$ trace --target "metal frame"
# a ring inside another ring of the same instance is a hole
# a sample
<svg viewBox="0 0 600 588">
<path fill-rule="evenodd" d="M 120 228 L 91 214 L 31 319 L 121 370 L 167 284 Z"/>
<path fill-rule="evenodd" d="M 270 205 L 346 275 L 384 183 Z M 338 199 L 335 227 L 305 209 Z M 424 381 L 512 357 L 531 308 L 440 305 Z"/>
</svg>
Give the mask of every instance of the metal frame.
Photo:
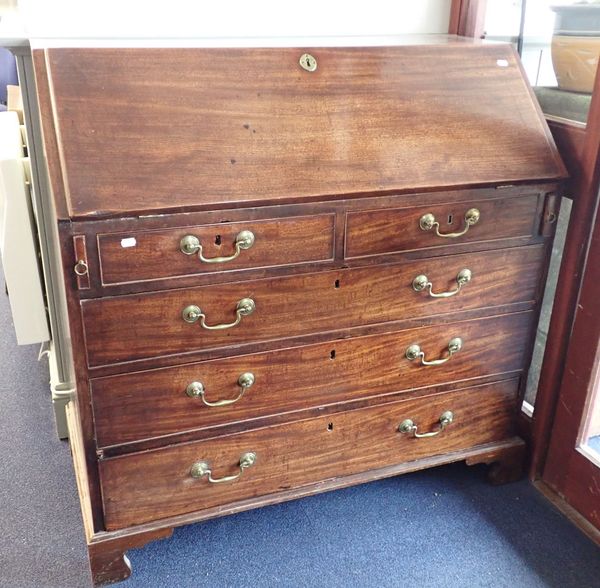
<svg viewBox="0 0 600 588">
<path fill-rule="evenodd" d="M 41 350 L 40 357 L 47 355 L 49 360 L 53 409 L 55 414 L 57 433 L 60 438 L 68 438 L 65 408 L 74 393 L 74 378 L 66 304 L 66 296 L 62 273 L 56 215 L 51 194 L 44 154 L 39 110 L 31 50 L 28 42 L 7 48 L 15 55 L 20 86 L 22 91 L 24 118 L 31 166 L 31 188 L 32 206 L 37 225 L 39 250 L 41 259 L 51 337 L 50 343 Z"/>
</svg>

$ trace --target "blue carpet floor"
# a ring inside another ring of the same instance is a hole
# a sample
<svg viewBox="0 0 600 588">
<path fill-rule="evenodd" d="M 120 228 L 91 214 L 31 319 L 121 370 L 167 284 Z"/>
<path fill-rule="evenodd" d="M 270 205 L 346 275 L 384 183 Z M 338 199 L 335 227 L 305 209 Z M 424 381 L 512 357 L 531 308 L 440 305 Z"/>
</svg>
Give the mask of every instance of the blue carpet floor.
<svg viewBox="0 0 600 588">
<path fill-rule="evenodd" d="M 589 588 L 600 587 L 600 550 L 547 503 L 526 481 L 498 488 L 487 485 L 484 467 L 471 468 L 458 464 L 329 493 L 178 529 L 172 538 L 129 552 L 135 575 L 123 584 L 124 588 L 249 587 L 257 588 L 346 587 L 536 587 Z M 78 503 L 68 446 L 56 438 L 52 420 L 46 365 L 37 363 L 37 348 L 16 346 L 5 295 L 0 295 L 0 588 L 82 588 L 90 584 Z"/>
</svg>

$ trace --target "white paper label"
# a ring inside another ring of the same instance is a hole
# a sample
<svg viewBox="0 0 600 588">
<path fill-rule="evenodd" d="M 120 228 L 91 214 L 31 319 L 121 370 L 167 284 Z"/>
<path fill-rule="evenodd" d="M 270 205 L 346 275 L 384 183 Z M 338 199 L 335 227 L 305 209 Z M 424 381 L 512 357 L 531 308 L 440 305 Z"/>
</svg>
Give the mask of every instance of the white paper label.
<svg viewBox="0 0 600 588">
<path fill-rule="evenodd" d="M 121 240 L 121 244 L 122 248 L 124 248 L 135 247 L 137 243 L 136 238 L 132 237 L 128 238 L 125 238 Z"/>
</svg>

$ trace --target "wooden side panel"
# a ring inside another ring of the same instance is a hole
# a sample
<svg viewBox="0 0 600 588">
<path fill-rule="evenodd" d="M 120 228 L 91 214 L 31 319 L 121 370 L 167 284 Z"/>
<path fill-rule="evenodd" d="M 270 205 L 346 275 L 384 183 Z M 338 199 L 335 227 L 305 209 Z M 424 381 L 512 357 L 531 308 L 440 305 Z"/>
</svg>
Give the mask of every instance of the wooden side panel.
<svg viewBox="0 0 600 588">
<path fill-rule="evenodd" d="M 349 269 L 270 279 L 83 301 L 81 305 L 85 329 L 89 365 L 94 366 L 171 354 L 230 347 L 238 344 L 273 340 L 400 320 L 536 300 L 545 248 L 541 245 L 491 252 L 466 254 L 370 268 Z M 253 299 L 257 309 L 234 327 L 221 330 L 204 330 L 198 322 L 190 324 L 183 320 L 182 311 L 191 304 L 204 311 L 209 326 L 232 323 L 238 301 L 249 297 Z M 459 294 L 450 298 L 433 299 L 424 292 L 415 292 L 412 286 L 414 277 L 425 273 L 435 285 L 435 291 L 456 289 L 456 276 L 464 267 L 472 270 L 473 278 Z"/>
<path fill-rule="evenodd" d="M 48 76 L 66 203 L 72 217 L 104 216 L 150 211 L 246 205 L 353 194 L 562 178 L 565 174 L 545 122 L 536 109 L 512 48 L 507 45 L 446 44 L 442 45 L 309 49 L 319 63 L 316 72 L 305 72 L 297 62 L 306 49 L 283 48 L 261 49 L 50 49 L 35 63 L 41 80 Z"/>
<path fill-rule="evenodd" d="M 579 195 L 576 187 L 577 179 L 581 177 L 582 172 L 583 152 L 586 134 L 586 129 L 584 125 L 579 125 L 575 123 L 558 120 L 550 119 L 548 125 L 558 149 L 571 178 L 568 183 L 568 189 L 566 192 L 570 198 L 577 199 Z"/>
<path fill-rule="evenodd" d="M 392 209 L 351 212 L 347 214 L 345 257 L 350 258 L 428 248 L 450 247 L 453 245 L 536 235 L 535 223 L 540 196 L 535 194 L 508 199 L 453 202 L 446 204 Z M 432 213 L 439 225 L 438 231 L 442 234 L 462 232 L 466 227 L 465 214 L 474 207 L 481 213 L 478 222 L 470 226 L 465 234 L 455 238 L 441 237 L 436 234 L 435 227 L 429 230 L 420 229 L 420 220 L 423 215 Z"/>
<path fill-rule="evenodd" d="M 198 363 L 186 366 L 92 379 L 91 383 L 97 439 L 99 447 L 136 441 L 190 430 L 255 419 L 285 412 L 289 413 L 345 401 L 366 399 L 374 396 L 437 386 L 447 383 L 514 372 L 524 368 L 533 313 L 520 313 L 511 315 L 409 330 L 393 333 L 341 340 L 271 352 L 240 356 Z M 418 343 L 430 358 L 446 356 L 444 349 L 450 339 L 458 336 L 463 339 L 464 348 L 445 365 L 432 369 L 406 359 L 405 350 L 411 344 Z M 208 402 L 234 398 L 239 394 L 238 377 L 249 371 L 255 376 L 255 382 L 235 404 L 217 407 L 206 406 L 201 399 L 187 397 L 186 388 L 192 381 L 204 383 Z"/>
<path fill-rule="evenodd" d="M 75 474 L 81 509 L 86 541 L 89 542 L 95 532 L 94 525 L 94 519 L 92 509 L 92 498 L 89 492 L 89 481 L 85 458 L 85 448 L 82 434 L 79 410 L 75 401 L 71 401 L 66 405 L 65 409 L 69 435 L 69 443 L 74 466 Z"/>
<path fill-rule="evenodd" d="M 100 465 L 107 529 L 114 529 L 215 506 L 329 479 L 463 449 L 511 437 L 517 387 L 517 380 L 512 380 L 490 385 L 327 416 L 143 453 L 103 460 Z M 189 475 L 192 464 L 203 459 L 209 463 L 216 478 L 237 473 L 240 454 L 251 451 L 257 454 L 256 464 L 245 471 L 236 483 L 210 484 L 206 478 L 194 479 Z M 438 430 L 440 415 L 450 409 L 455 420 L 437 437 L 417 439 L 398 431 L 399 424 L 410 417 L 422 432 Z"/>
</svg>

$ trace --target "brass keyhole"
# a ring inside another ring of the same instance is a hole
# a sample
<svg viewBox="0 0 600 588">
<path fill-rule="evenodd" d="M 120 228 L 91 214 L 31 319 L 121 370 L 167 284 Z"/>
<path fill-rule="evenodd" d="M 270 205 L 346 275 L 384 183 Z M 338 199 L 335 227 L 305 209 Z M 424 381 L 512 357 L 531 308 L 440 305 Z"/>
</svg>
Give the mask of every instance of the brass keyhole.
<svg viewBox="0 0 600 588">
<path fill-rule="evenodd" d="M 314 72 L 317 68 L 317 62 L 315 58 L 311 55 L 306 53 L 300 57 L 299 62 L 300 66 L 307 71 Z"/>
</svg>

